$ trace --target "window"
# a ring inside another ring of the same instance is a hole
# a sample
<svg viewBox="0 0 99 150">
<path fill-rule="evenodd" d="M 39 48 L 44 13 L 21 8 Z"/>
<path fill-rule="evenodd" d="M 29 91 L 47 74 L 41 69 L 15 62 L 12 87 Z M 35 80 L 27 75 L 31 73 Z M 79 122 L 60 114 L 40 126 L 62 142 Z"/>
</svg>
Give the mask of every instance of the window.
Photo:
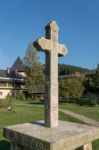
<svg viewBox="0 0 99 150">
<path fill-rule="evenodd" d="M 12 83 L 8 83 L 8 87 L 14 87 L 14 84 Z"/>
<path fill-rule="evenodd" d="M 4 82 L 0 82 L 0 86 L 2 87 L 6 87 L 7 85 L 8 84 Z"/>
</svg>

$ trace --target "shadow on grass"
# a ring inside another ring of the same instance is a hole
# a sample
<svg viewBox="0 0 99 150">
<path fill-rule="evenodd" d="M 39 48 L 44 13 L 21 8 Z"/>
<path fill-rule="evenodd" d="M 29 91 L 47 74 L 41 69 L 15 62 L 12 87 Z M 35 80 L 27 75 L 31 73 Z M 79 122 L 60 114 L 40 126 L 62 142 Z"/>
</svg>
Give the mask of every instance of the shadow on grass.
<svg viewBox="0 0 99 150">
<path fill-rule="evenodd" d="M 10 142 L 6 140 L 2 139 L 0 141 L 0 150 L 10 150 Z"/>
<path fill-rule="evenodd" d="M 29 104 L 33 105 L 31 104 L 35 105 L 39 104 L 40 105 L 44 105 L 44 102 L 38 102 L 34 101 L 36 102 L 30 101 L 27 103 Z"/>
</svg>

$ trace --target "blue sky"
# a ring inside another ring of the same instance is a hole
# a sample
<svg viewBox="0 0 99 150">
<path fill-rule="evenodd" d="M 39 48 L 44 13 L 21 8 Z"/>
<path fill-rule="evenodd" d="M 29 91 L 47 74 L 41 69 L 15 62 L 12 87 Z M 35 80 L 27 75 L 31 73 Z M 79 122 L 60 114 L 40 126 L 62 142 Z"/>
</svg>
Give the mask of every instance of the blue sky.
<svg viewBox="0 0 99 150">
<path fill-rule="evenodd" d="M 59 36 L 59 42 L 67 45 L 69 52 L 67 56 L 59 58 L 59 62 L 62 63 L 74 65 L 92 69 L 96 67 L 99 62 L 99 0 L 0 0 L 0 69 L 7 68 L 5 67 L 10 67 L 15 60 L 17 56 L 24 57 L 27 46 L 30 42 L 32 42 L 39 37 L 44 36 L 44 26 L 49 22 L 54 19 L 58 24 L 60 29 Z M 40 60 L 43 64 L 44 62 L 44 55 L 40 53 Z"/>
</svg>

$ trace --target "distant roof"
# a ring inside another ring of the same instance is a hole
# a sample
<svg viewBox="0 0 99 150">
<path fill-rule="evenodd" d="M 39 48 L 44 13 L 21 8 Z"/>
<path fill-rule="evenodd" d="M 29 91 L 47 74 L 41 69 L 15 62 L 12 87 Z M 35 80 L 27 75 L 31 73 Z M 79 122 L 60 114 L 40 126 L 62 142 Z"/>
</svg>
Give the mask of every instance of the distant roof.
<svg viewBox="0 0 99 150">
<path fill-rule="evenodd" d="M 10 70 L 9 74 L 7 70 L 0 70 L 0 82 L 2 80 L 6 80 L 2 78 L 4 78 L 14 80 L 22 80 L 23 79 L 22 75 L 19 74 L 14 71 L 12 71 Z"/>
<path fill-rule="evenodd" d="M 20 58 L 19 56 L 14 63 L 11 68 L 11 70 L 15 71 L 16 70 L 20 72 L 24 72 L 24 65 L 21 59 Z"/>
<path fill-rule="evenodd" d="M 0 70 L 0 77 L 6 77 L 6 70 Z"/>
</svg>

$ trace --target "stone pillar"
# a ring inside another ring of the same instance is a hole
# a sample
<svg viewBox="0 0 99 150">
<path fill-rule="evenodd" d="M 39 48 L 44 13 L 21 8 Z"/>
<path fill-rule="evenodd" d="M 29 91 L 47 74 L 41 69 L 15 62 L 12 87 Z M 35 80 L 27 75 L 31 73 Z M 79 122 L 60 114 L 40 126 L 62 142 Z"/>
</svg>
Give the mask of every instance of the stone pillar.
<svg viewBox="0 0 99 150">
<path fill-rule="evenodd" d="M 46 76 L 45 91 L 45 124 L 50 127 L 57 127 L 58 123 L 58 58 L 56 53 L 58 52 L 53 50 L 50 55 L 48 51 L 48 53 L 46 53 Z"/>
<path fill-rule="evenodd" d="M 52 42 L 51 50 L 52 48 L 52 50 L 48 52 L 46 52 L 46 58 L 45 62 L 46 66 L 46 74 L 45 81 L 46 79 L 45 88 L 45 122 L 46 126 L 51 127 L 57 127 L 58 125 L 58 51 L 54 48 L 56 47 L 56 43 L 58 43 L 58 27 L 55 23 L 54 26 L 50 24 L 48 26 L 47 25 L 45 29 L 46 31 L 46 39 L 50 39 Z"/>
</svg>

